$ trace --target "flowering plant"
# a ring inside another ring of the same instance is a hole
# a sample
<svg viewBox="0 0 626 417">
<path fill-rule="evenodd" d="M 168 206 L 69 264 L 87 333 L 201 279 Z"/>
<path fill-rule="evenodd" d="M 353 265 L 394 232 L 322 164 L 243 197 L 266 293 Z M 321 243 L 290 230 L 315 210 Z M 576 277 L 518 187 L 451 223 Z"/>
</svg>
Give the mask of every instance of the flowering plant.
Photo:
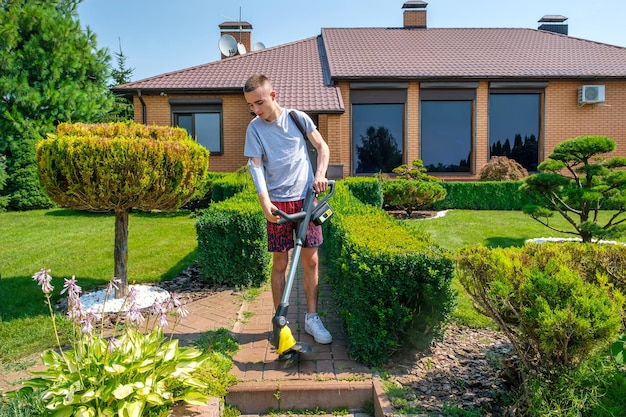
<svg viewBox="0 0 626 417">
<path fill-rule="evenodd" d="M 118 323 L 111 337 L 104 337 L 104 326 L 100 326 L 100 335 L 94 334 L 96 320 L 102 320 L 102 314 L 85 309 L 80 300 L 81 289 L 76 283 L 75 277 L 66 280 L 61 294 L 67 292 L 68 302 L 68 316 L 75 322 L 71 349 L 63 350 L 58 337 L 55 318 L 50 299 L 53 288 L 48 270 L 42 269 L 33 276 L 44 292 L 51 316 L 59 352 L 48 350 L 41 356 L 46 370 L 32 372 L 35 377 L 24 382 L 22 390 L 34 390 L 40 394 L 42 399 L 54 417 L 76 416 L 81 417 L 138 417 L 148 415 L 153 409 L 168 408 L 181 401 L 194 405 L 207 404 L 207 384 L 193 375 L 209 357 L 196 348 L 179 348 L 178 340 L 164 337 L 163 327 L 167 325 L 167 314 L 176 315 L 176 324 L 188 313 L 178 294 L 173 293 L 163 302 L 156 300 L 151 309 L 153 319 L 151 331 L 149 326 L 150 318 L 146 319 L 136 307 L 134 286 L 123 304 L 129 306 L 126 315 L 126 325 L 121 335 L 117 337 Z M 117 281 L 113 279 L 107 288 L 107 297 L 116 287 Z M 141 324 L 145 325 L 144 332 L 137 330 Z"/>
</svg>

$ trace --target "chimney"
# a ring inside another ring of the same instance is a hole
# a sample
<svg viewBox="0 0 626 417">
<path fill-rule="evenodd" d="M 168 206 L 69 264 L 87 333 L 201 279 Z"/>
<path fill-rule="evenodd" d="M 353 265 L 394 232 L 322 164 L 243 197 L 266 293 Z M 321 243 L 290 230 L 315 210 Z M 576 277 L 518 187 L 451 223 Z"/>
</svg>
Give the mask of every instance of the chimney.
<svg viewBox="0 0 626 417">
<path fill-rule="evenodd" d="M 229 22 L 225 22 L 219 25 L 220 31 L 221 32 L 220 36 L 229 35 L 236 39 L 238 45 L 238 54 L 246 53 L 251 51 L 251 34 L 252 26 L 250 23 L 243 21 L 233 21 Z M 227 57 L 222 52 L 221 58 L 223 59 Z"/>
<path fill-rule="evenodd" d="M 406 1 L 402 7 L 404 9 L 403 18 L 404 28 L 426 28 L 426 7 L 428 3 L 420 0 L 415 0 L 411 1 Z"/>
<path fill-rule="evenodd" d="M 568 18 L 560 15 L 545 15 L 537 22 L 542 23 L 538 28 L 540 30 L 567 35 L 568 35 L 568 25 L 564 23 Z"/>
</svg>

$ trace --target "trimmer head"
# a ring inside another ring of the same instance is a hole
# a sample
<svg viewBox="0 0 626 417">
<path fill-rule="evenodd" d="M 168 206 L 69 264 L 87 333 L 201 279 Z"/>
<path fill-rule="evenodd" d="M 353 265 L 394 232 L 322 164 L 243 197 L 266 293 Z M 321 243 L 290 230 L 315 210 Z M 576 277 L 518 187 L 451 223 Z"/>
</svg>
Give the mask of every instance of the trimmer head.
<svg viewBox="0 0 626 417">
<path fill-rule="evenodd" d="M 299 359 L 300 353 L 311 353 L 313 349 L 309 345 L 301 342 L 297 342 L 292 348 L 285 352 L 279 355 L 278 360 L 283 362 L 283 369 L 289 368 L 298 363 Z"/>
</svg>

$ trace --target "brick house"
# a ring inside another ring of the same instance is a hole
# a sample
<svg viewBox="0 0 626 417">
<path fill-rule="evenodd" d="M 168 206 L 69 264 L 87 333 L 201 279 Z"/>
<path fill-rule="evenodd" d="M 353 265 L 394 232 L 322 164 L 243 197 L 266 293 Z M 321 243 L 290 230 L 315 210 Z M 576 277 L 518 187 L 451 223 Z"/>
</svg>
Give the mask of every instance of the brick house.
<svg viewBox="0 0 626 417">
<path fill-rule="evenodd" d="M 492 155 L 504 155 L 514 158 L 532 172 L 560 141 L 582 135 L 605 135 L 617 141 L 617 154 L 626 156 L 626 48 L 570 37 L 564 16 L 544 16 L 538 29 L 516 28 L 427 28 L 426 1 L 407 1 L 402 5 L 404 26 L 397 28 L 323 28 L 318 36 L 268 48 L 252 43 L 252 26 L 247 22 L 226 22 L 220 25 L 223 39 L 232 41 L 227 35 L 238 38 L 237 46 L 217 61 L 116 86 L 113 91 L 133 97 L 136 121 L 140 123 L 182 126 L 211 151 L 211 171 L 233 171 L 244 165 L 243 146 L 246 127 L 251 118 L 241 90 L 245 80 L 253 73 L 265 73 L 272 81 L 280 104 L 287 108 L 298 108 L 310 114 L 331 149 L 329 178 L 390 172 L 393 167 L 420 158 L 431 173 L 445 180 L 473 180 Z"/>
</svg>

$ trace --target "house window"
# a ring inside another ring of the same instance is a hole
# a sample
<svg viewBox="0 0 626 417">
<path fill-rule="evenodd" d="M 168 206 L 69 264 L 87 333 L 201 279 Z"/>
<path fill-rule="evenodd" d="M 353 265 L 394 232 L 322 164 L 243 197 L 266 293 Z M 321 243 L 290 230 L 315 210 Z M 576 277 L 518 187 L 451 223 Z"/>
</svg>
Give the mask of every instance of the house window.
<svg viewBox="0 0 626 417">
<path fill-rule="evenodd" d="M 537 93 L 517 92 L 495 92 L 491 91 L 489 98 L 489 156 L 505 156 L 518 162 L 528 171 L 536 171 L 539 160 L 540 116 L 540 108 L 541 94 Z"/>
<path fill-rule="evenodd" d="M 351 89 L 352 117 L 352 147 L 353 169 L 355 174 L 390 173 L 404 162 L 404 130 L 405 120 L 406 84 L 388 84 L 385 89 L 373 89 L 368 85 L 359 85 L 353 84 Z"/>
<path fill-rule="evenodd" d="M 421 104 L 420 112 L 421 116 L 421 158 L 425 168 L 431 173 L 471 173 L 472 165 L 473 131 L 473 120 L 475 93 L 474 84 L 470 84 L 468 89 L 451 88 L 425 88 L 423 84 L 420 94 Z"/>
<path fill-rule="evenodd" d="M 172 122 L 174 126 L 185 128 L 194 139 L 200 144 L 209 150 L 213 154 L 223 154 L 222 125 L 222 111 L 221 100 L 206 99 L 202 100 L 171 99 L 170 103 L 172 114 Z"/>
</svg>

